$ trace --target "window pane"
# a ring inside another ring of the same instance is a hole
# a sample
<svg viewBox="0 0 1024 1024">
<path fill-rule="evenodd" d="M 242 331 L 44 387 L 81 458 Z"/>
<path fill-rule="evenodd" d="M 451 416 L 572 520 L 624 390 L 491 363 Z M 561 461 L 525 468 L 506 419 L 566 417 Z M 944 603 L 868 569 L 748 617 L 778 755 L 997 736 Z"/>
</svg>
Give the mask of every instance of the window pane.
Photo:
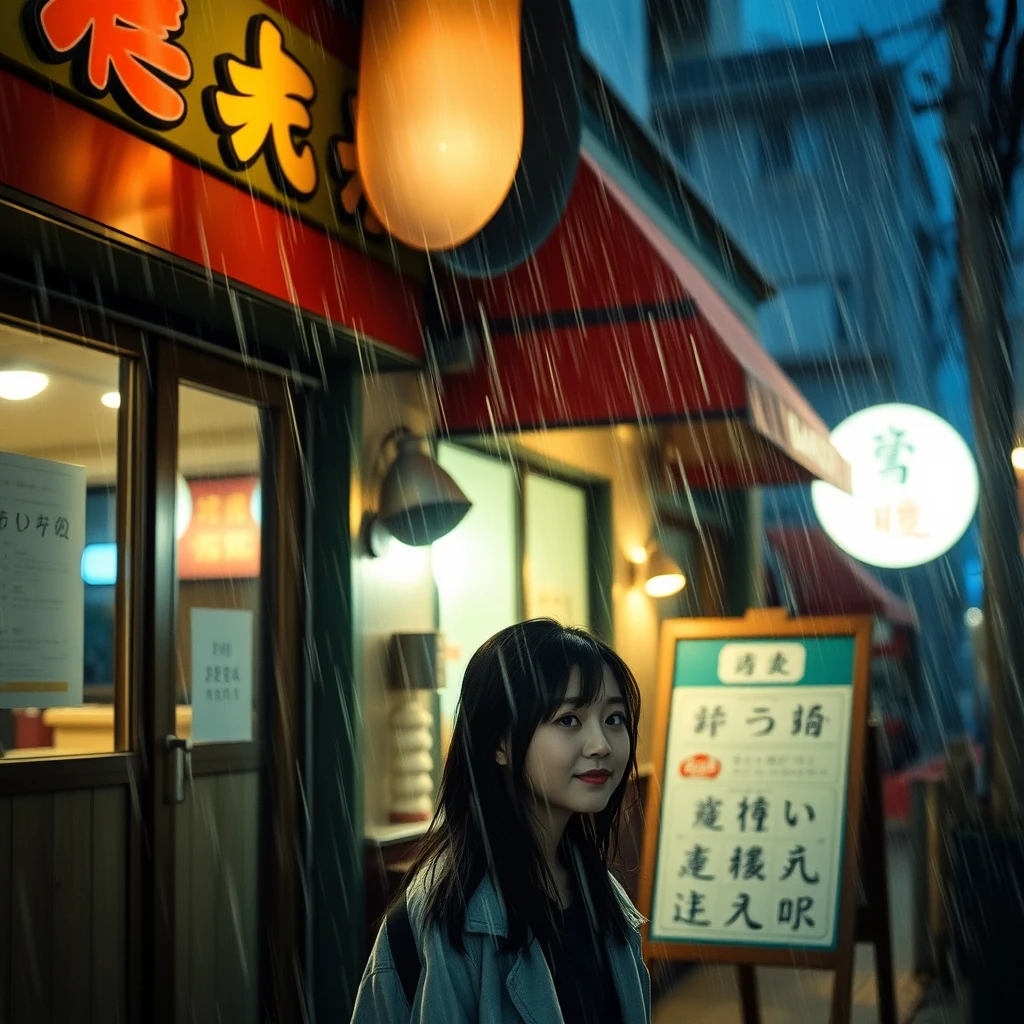
<svg viewBox="0 0 1024 1024">
<path fill-rule="evenodd" d="M 494 633 L 518 620 L 519 568 L 516 547 L 516 482 L 514 469 L 505 462 L 443 443 L 438 448 L 438 461 L 473 503 L 468 515 L 451 533 L 432 544 L 432 559 L 438 594 L 439 622 L 446 646 L 446 686 L 439 691 L 442 750 L 447 751 L 447 738 L 452 728 L 466 665 L 477 648 Z"/>
<path fill-rule="evenodd" d="M 179 440 L 176 515 L 178 540 L 177 669 L 177 735 L 199 742 L 242 742 L 255 739 L 255 711 L 257 698 L 261 554 L 261 477 L 260 408 L 255 404 L 184 385 L 179 391 Z"/>
<path fill-rule="evenodd" d="M 580 487 L 531 473 L 525 481 L 526 542 L 525 559 L 525 608 L 527 618 L 552 617 L 567 625 L 590 627 L 586 494 Z"/>
<path fill-rule="evenodd" d="M 120 359 L 85 347 L 0 327 L 0 524 L 0 741 L 8 758 L 114 751 L 115 671 L 115 599 L 117 527 L 116 513 Z"/>
</svg>

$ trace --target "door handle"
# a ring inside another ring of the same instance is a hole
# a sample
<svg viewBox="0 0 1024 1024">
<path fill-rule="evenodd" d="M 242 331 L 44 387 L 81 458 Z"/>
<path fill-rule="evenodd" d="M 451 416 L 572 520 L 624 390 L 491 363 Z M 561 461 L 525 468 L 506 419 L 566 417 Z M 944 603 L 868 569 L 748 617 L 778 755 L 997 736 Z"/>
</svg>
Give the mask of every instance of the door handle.
<svg viewBox="0 0 1024 1024">
<path fill-rule="evenodd" d="M 165 749 L 168 753 L 168 764 L 165 779 L 166 783 L 165 792 L 166 803 L 176 804 L 184 802 L 186 794 L 185 785 L 187 776 L 191 779 L 191 761 L 192 743 L 191 739 L 184 739 L 172 734 L 166 736 L 164 742 Z"/>
</svg>

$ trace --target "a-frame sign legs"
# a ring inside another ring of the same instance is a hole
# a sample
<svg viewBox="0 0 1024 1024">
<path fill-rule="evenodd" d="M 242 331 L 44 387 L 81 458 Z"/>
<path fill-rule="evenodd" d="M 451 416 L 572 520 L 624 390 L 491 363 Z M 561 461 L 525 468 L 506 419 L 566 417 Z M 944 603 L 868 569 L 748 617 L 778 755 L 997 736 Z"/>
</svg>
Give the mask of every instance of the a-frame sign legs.
<svg viewBox="0 0 1024 1024">
<path fill-rule="evenodd" d="M 856 943 L 870 942 L 874 949 L 875 977 L 880 1024 L 897 1024 L 887 873 L 883 794 L 879 762 L 878 725 L 872 721 L 867 728 L 865 758 L 865 790 L 862 821 L 862 848 L 860 868 L 867 905 L 859 908 L 853 940 L 840 949 L 833 985 L 833 994 L 829 1024 L 850 1024 Z M 737 980 L 744 1024 L 761 1024 L 755 967 L 751 965 L 737 965 Z"/>
<path fill-rule="evenodd" d="M 737 965 L 737 981 L 740 994 L 743 1020 L 744 1024 L 760 1024 L 761 1020 L 756 977 L 756 968 L 752 965 Z"/>
<path fill-rule="evenodd" d="M 880 1024 L 897 1024 L 897 1017 L 887 870 L 883 793 L 877 723 L 873 718 L 869 723 L 865 739 L 865 789 L 861 831 L 860 870 L 866 902 L 857 912 L 854 941 L 848 949 L 841 949 L 839 964 L 835 974 L 830 1024 L 847 1024 L 850 1020 L 855 949 L 857 943 L 871 943 L 874 949 L 875 981 Z"/>
</svg>

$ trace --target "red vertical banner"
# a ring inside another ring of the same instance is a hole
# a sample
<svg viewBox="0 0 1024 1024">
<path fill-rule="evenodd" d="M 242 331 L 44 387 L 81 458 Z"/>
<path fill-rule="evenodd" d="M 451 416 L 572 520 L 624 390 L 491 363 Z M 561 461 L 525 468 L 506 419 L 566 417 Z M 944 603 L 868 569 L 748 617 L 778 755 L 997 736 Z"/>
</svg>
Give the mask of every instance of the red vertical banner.
<svg viewBox="0 0 1024 1024">
<path fill-rule="evenodd" d="M 254 516 L 253 496 L 259 484 L 255 476 L 188 481 L 192 502 L 192 514 L 187 529 L 178 542 L 178 575 L 180 579 L 255 578 L 260 574 L 261 525 Z"/>
</svg>

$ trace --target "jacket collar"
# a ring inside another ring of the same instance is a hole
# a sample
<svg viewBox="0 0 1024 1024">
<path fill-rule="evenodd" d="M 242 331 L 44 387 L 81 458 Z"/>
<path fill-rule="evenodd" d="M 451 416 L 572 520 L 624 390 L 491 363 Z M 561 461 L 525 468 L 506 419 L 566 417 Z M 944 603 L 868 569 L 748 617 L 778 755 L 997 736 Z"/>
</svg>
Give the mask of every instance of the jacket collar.
<svg viewBox="0 0 1024 1024">
<path fill-rule="evenodd" d="M 511 1000 L 524 1021 L 538 1023 L 551 1019 L 542 1012 L 544 1007 L 557 1007 L 557 997 L 549 968 L 536 940 L 532 940 L 514 959 L 504 981 Z M 611 939 L 606 941 L 606 948 L 624 1024 L 647 1024 L 645 983 L 639 965 L 639 936 L 625 946 Z M 466 918 L 466 932 L 504 938 L 507 934 L 507 916 L 501 899 L 490 876 L 485 876 L 467 905 Z M 645 921 L 635 908 L 618 882 L 612 877 L 611 883 L 629 924 L 635 928 Z"/>
<path fill-rule="evenodd" d="M 503 938 L 507 936 L 507 915 L 503 903 L 490 876 L 486 874 L 467 904 L 466 917 L 466 928 L 468 932 Z M 615 878 L 610 876 L 612 887 L 629 925 L 637 929 L 647 921 L 635 908 L 628 896 Z"/>
</svg>

